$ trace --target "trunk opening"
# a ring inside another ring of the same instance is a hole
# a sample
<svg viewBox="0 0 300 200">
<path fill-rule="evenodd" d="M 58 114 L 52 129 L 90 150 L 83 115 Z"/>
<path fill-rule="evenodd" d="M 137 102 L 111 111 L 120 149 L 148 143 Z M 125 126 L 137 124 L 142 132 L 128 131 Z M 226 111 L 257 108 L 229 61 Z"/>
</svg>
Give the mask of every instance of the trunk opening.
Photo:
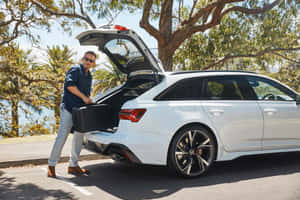
<svg viewBox="0 0 300 200">
<path fill-rule="evenodd" d="M 119 113 L 124 103 L 128 101 L 136 98 L 156 85 L 162 80 L 163 76 L 159 74 L 158 78 L 152 74 L 150 75 L 142 75 L 136 76 L 129 78 L 124 86 L 117 90 L 101 98 L 97 101 L 95 105 L 86 106 L 73 110 L 73 122 L 75 130 L 81 132 L 97 131 L 116 132 L 119 122 Z"/>
</svg>

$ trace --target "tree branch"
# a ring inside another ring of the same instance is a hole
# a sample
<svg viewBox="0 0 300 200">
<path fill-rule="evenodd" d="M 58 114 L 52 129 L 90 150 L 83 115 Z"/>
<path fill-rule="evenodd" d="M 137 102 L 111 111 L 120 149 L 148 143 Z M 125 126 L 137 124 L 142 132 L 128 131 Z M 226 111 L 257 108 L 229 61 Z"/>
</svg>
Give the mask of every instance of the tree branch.
<svg viewBox="0 0 300 200">
<path fill-rule="evenodd" d="M 216 2 L 213 2 L 209 4 L 205 7 L 200 9 L 188 19 L 181 22 L 180 27 L 187 25 L 190 26 L 195 24 L 196 23 L 197 23 L 200 18 L 208 13 L 217 6 L 218 2 L 214 1 Z"/>
<path fill-rule="evenodd" d="M 250 9 L 238 6 L 235 6 L 226 10 L 222 12 L 222 11 L 227 3 L 240 2 L 244 0 L 218 0 L 209 4 L 204 8 L 199 9 L 197 13 L 196 13 L 188 20 L 182 22 L 181 25 L 185 25 L 185 27 L 183 28 L 179 26 L 179 28 L 173 33 L 173 37 L 171 42 L 174 47 L 174 52 L 178 47 L 184 40 L 184 39 L 189 37 L 193 34 L 197 32 L 203 32 L 219 24 L 224 16 L 230 12 L 236 11 L 243 12 L 249 14 L 257 14 L 265 12 L 271 9 L 281 2 L 281 0 L 275 0 L 273 3 L 264 5 L 264 6 L 265 7 L 261 8 Z M 207 17 L 213 10 L 213 15 L 210 21 L 210 22 L 199 25 L 195 25 L 201 17 Z"/>
<path fill-rule="evenodd" d="M 0 46 L 2 46 L 2 45 L 10 43 L 10 42 L 18 37 L 19 33 L 18 29 L 21 24 L 21 23 L 25 22 L 21 19 L 17 21 L 13 30 L 12 35 L 13 36 L 7 37 L 9 38 L 3 40 L 0 42 Z"/>
<path fill-rule="evenodd" d="M 167 41 L 171 39 L 172 31 L 172 14 L 173 4 L 173 0 L 164 0 L 166 1 L 162 1 L 160 17 L 159 22 L 159 31 L 162 36 L 163 36 L 166 41 L 164 42 L 169 42 Z"/>
<path fill-rule="evenodd" d="M 230 12 L 237 11 L 237 12 L 241 12 L 247 14 L 253 14 L 251 15 L 259 14 L 263 13 L 269 10 L 270 10 L 281 2 L 281 0 L 275 0 L 273 3 L 264 5 L 262 8 L 255 8 L 251 9 L 239 6 L 235 6 L 228 9 L 223 12 L 220 16 L 220 18 L 221 18 Z"/>
<path fill-rule="evenodd" d="M 281 57 L 286 60 L 287 60 L 292 63 L 300 64 L 300 61 L 299 61 L 289 58 L 288 57 L 278 53 L 279 52 L 270 52 L 273 54 L 277 56 Z"/>
<path fill-rule="evenodd" d="M 0 27 L 3 27 L 8 25 L 17 20 L 14 18 L 14 16 L 12 16 L 12 18 L 10 20 L 6 21 L 1 21 L 0 23 Z"/>
<path fill-rule="evenodd" d="M 87 14 L 86 16 L 85 12 L 81 13 L 84 15 L 81 15 L 75 12 L 76 13 L 67 13 L 59 11 L 56 11 L 49 8 L 45 6 L 39 2 L 35 0 L 30 0 L 30 2 L 31 2 L 35 5 L 40 9 L 45 12 L 49 13 L 51 15 L 59 16 L 63 16 L 71 18 L 77 18 L 82 20 L 89 24 L 92 28 L 96 28 L 95 24 L 93 22 Z"/>
<path fill-rule="evenodd" d="M 46 82 L 50 84 L 55 88 L 58 89 L 60 88 L 57 88 L 57 82 L 56 80 L 44 79 L 41 78 L 37 79 L 33 79 L 20 72 L 13 70 L 15 71 L 10 70 L 12 69 L 5 65 L 2 65 L 2 67 L 0 67 L 0 72 L 4 72 L 9 74 L 13 74 L 18 76 L 21 77 L 27 81 L 28 81 L 28 85 L 26 86 L 28 86 L 33 83 L 36 82 Z"/>
<path fill-rule="evenodd" d="M 193 0 L 193 4 L 189 15 L 189 19 L 192 17 L 194 10 L 196 6 L 198 0 Z"/>
<path fill-rule="evenodd" d="M 261 51 L 255 54 L 245 54 L 231 55 L 227 55 L 221 59 L 203 68 L 203 70 L 207 70 L 215 66 L 219 65 L 224 64 L 227 60 L 237 58 L 251 58 L 260 57 L 266 54 L 270 53 L 281 57 L 287 60 L 292 62 L 299 63 L 299 62 L 288 58 L 277 53 L 277 52 L 284 51 L 295 51 L 300 50 L 300 47 L 295 47 L 297 48 L 284 48 L 266 49 Z"/>
<path fill-rule="evenodd" d="M 156 28 L 152 26 L 149 22 L 150 12 L 151 9 L 153 4 L 153 0 L 146 0 L 143 10 L 143 14 L 142 18 L 140 22 L 140 27 L 144 28 L 147 32 L 158 40 L 158 41 L 162 39 L 161 35 L 160 34 Z"/>
</svg>

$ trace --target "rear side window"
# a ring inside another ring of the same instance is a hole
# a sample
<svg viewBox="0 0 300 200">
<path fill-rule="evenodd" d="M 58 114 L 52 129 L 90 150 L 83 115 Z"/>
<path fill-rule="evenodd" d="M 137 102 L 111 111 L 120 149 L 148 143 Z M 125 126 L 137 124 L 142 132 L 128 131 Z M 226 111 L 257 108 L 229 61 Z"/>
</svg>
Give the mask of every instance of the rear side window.
<svg viewBox="0 0 300 200">
<path fill-rule="evenodd" d="M 245 91 L 245 80 L 241 78 L 235 77 L 237 78 L 231 77 L 213 77 L 205 79 L 204 84 L 204 90 L 203 99 L 208 100 L 245 100 L 251 98 Z"/>
<path fill-rule="evenodd" d="M 156 96 L 155 100 L 197 100 L 201 99 L 202 81 L 202 79 L 200 78 L 193 78 L 189 79 L 185 79 L 180 81 L 176 83 L 172 86 L 166 90 L 157 97 Z"/>
</svg>

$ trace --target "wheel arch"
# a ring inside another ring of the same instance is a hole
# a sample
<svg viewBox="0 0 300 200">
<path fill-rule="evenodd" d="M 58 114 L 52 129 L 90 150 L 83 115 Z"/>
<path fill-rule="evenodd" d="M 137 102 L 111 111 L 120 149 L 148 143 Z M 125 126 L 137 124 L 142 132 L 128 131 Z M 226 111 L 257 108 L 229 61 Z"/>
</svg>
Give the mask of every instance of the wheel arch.
<svg viewBox="0 0 300 200">
<path fill-rule="evenodd" d="M 167 156 L 167 166 L 169 163 L 168 164 L 169 160 L 169 153 L 171 145 L 172 142 L 174 138 L 181 130 L 190 126 L 201 126 L 207 130 L 211 133 L 216 143 L 216 148 L 217 148 L 215 152 L 216 153 L 215 158 L 216 159 L 217 159 L 219 147 L 219 142 L 215 133 L 212 128 L 205 124 L 200 122 L 192 122 L 188 123 L 182 126 L 176 130 L 175 135 L 174 133 L 170 140 L 168 147 Z"/>
</svg>

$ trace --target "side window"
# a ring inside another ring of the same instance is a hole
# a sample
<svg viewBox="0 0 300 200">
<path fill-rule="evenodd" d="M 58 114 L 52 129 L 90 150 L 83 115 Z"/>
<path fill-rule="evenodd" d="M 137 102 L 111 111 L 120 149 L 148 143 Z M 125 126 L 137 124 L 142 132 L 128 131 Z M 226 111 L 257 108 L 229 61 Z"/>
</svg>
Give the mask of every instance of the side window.
<svg viewBox="0 0 300 200">
<path fill-rule="evenodd" d="M 281 101 L 293 101 L 293 93 L 283 86 L 271 80 L 266 79 L 262 78 L 254 77 L 247 77 L 249 84 L 253 89 L 255 92 L 257 96 L 258 100 Z"/>
<path fill-rule="evenodd" d="M 204 94 L 203 98 L 206 100 L 242 100 L 246 98 L 242 95 L 242 94 L 240 86 L 240 82 L 243 80 L 233 78 L 225 77 L 214 77 L 210 78 L 205 79 L 205 85 Z"/>
<path fill-rule="evenodd" d="M 192 79 L 187 79 L 180 81 L 176 83 L 161 94 L 157 97 L 154 99 L 159 100 L 199 100 L 201 97 L 202 84 L 202 80 L 199 78 L 190 78 Z"/>
<path fill-rule="evenodd" d="M 224 86 L 223 84 L 216 81 L 208 81 L 207 84 L 206 93 L 205 97 L 207 97 L 211 99 L 212 100 L 222 99 L 221 98 L 222 94 L 224 90 Z"/>
</svg>

